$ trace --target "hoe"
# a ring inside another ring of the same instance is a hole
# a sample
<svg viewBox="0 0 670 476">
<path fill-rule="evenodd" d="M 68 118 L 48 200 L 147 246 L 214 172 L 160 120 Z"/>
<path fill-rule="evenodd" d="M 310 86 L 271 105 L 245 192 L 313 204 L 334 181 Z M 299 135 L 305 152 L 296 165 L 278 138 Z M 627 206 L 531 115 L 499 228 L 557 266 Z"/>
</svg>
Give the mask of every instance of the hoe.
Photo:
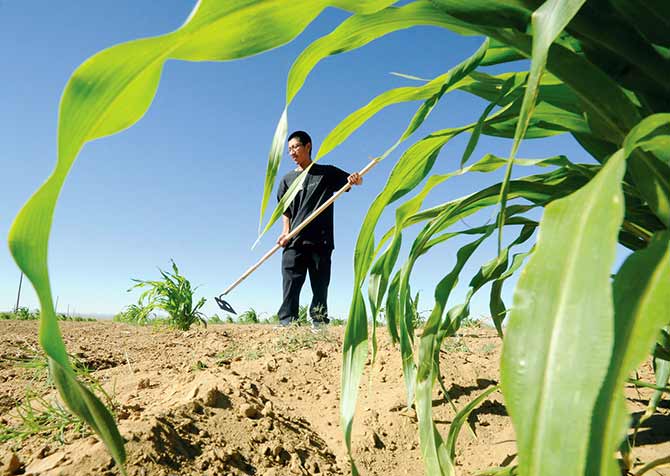
<svg viewBox="0 0 670 476">
<path fill-rule="evenodd" d="M 268 251 L 263 257 L 246 271 L 222 293 L 217 297 L 214 298 L 219 307 L 224 311 L 236 314 L 231 305 L 222 298 L 236 287 L 245 279 L 257 269 L 278 250 L 282 247 L 277 243 L 273 248 Z M 351 188 L 351 184 L 347 183 L 334 194 L 286 236 L 286 239 L 289 240 L 295 236 L 345 192 Z M 376 158 L 371 160 L 369 164 L 358 173 L 362 178 L 372 167 L 378 163 L 380 159 Z"/>
</svg>

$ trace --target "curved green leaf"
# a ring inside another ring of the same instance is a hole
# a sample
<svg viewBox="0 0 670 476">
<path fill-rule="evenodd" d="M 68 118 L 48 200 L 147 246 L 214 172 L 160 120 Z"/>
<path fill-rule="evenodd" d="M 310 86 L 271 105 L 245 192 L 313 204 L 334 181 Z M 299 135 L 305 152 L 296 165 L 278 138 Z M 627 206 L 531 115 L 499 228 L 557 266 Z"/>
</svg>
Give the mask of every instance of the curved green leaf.
<svg viewBox="0 0 670 476">
<path fill-rule="evenodd" d="M 670 362 L 667 355 L 662 355 L 659 351 L 659 347 L 665 353 L 670 352 L 670 329 L 666 326 L 660 333 L 653 355 L 653 364 L 656 380 L 656 386 L 661 388 L 667 386 L 670 379 Z M 663 391 L 657 389 L 650 398 L 644 413 L 640 419 L 640 425 L 654 414 L 658 405 L 663 397 Z"/>
<path fill-rule="evenodd" d="M 612 456 L 626 435 L 629 420 L 623 389 L 627 378 L 649 354 L 654 345 L 659 331 L 668 321 L 670 305 L 670 231 L 656 234 L 648 248 L 635 252 L 624 263 L 613 282 L 614 316 L 614 344 L 609 368 L 592 416 L 587 474 L 608 476 L 618 474 L 619 464 Z"/>
<path fill-rule="evenodd" d="M 342 0 L 335 1 L 301 0 L 286 4 L 277 1 L 261 2 L 248 0 L 224 3 L 214 0 L 201 0 L 184 25 L 175 31 L 161 36 L 136 40 L 109 48 L 86 60 L 73 74 L 67 84 L 60 104 L 58 138 L 58 157 L 55 170 L 18 213 L 11 227 L 8 240 L 11 252 L 17 264 L 34 286 L 41 305 L 40 342 L 58 374 L 56 384 L 65 404 L 88 423 L 101 438 L 121 469 L 125 458 L 122 441 L 110 415 L 97 398 L 78 382 L 71 370 L 54 311 L 47 267 L 47 247 L 55 206 L 63 184 L 78 154 L 86 142 L 121 131 L 138 121 L 150 106 L 157 89 L 163 65 L 168 58 L 195 60 L 217 60 L 239 58 L 281 45 L 296 36 L 326 6 L 332 3 L 340 7 L 359 12 L 371 12 L 390 5 L 391 0 L 372 0 L 364 1 Z M 273 25 L 269 30 L 263 26 Z"/>
<path fill-rule="evenodd" d="M 599 385 L 605 378 L 613 341 L 612 324 L 613 314 L 610 285 L 610 270 L 614 260 L 618 232 L 623 216 L 623 197 L 620 186 L 625 164 L 623 153 L 612 157 L 592 181 L 580 190 L 547 206 L 541 224 L 535 252 L 521 274 L 514 293 L 514 302 L 503 346 L 501 378 L 505 401 L 516 431 L 519 454 L 519 473 L 525 476 L 576 475 L 585 474 L 589 435 L 592 430 L 590 420 L 598 397 Z"/>
<path fill-rule="evenodd" d="M 290 104 L 303 85 L 307 77 L 317 64 L 326 57 L 359 48 L 392 32 L 416 26 L 428 25 L 442 27 L 452 27 L 461 24 L 457 20 L 443 16 L 428 0 L 418 0 L 399 8 L 391 7 L 368 15 L 362 14 L 353 16 L 345 20 L 333 31 L 315 41 L 302 51 L 291 67 L 287 81 L 286 104 Z M 501 50 L 505 47 L 498 45 Z"/>
<path fill-rule="evenodd" d="M 521 266 L 526 258 L 531 255 L 535 248 L 531 248 L 528 252 L 515 254 L 511 265 L 508 270 L 492 283 L 490 294 L 490 306 L 491 318 L 498 333 L 501 338 L 503 337 L 503 333 L 502 324 L 507 313 L 507 309 L 502 299 L 502 290 L 504 281 L 515 273 Z"/>
<path fill-rule="evenodd" d="M 489 235 L 485 235 L 458 250 L 456 264 L 450 273 L 441 280 L 435 291 L 435 305 L 424 327 L 419 346 L 419 363 L 416 376 L 416 405 L 419 428 L 420 445 L 426 468 L 427 474 L 444 475 L 455 475 L 453 455 L 445 445 L 433 422 L 432 415 L 432 392 L 437 373 L 435 361 L 439 361 L 439 351 L 441 344 L 438 334 L 446 302 L 458 279 L 459 274 L 467 261 L 477 248 Z"/>
<path fill-rule="evenodd" d="M 670 47 L 670 37 L 666 34 L 670 29 L 670 6 L 665 0 L 611 0 L 611 4 L 624 16 L 628 18 L 630 23 L 650 42 L 663 46 Z"/>
<path fill-rule="evenodd" d="M 525 135 L 536 104 L 540 81 L 546 64 L 550 46 L 567 25 L 586 0 L 548 0 L 532 14 L 532 53 L 529 77 L 518 120 L 511 152 L 506 170 L 500 197 L 499 232 L 498 249 L 501 249 L 504 214 L 507 198 L 507 187 L 511 177 L 511 172 L 518 148 L 522 139 Z"/>
<path fill-rule="evenodd" d="M 489 103 L 480 116 L 473 130 L 460 162 L 460 166 L 463 167 L 473 152 L 477 144 L 487 117 L 496 106 L 500 104 L 503 99 L 509 94 L 514 94 L 515 91 L 522 86 L 525 79 L 525 75 L 513 75 L 505 81 L 501 87 L 498 95 L 494 100 Z"/>
<path fill-rule="evenodd" d="M 462 426 L 466 421 L 470 414 L 492 393 L 499 390 L 499 386 L 495 385 L 484 391 L 478 396 L 466 405 L 454 418 L 450 426 L 447 442 L 447 449 L 453 459 L 456 453 L 456 442 Z"/>
</svg>

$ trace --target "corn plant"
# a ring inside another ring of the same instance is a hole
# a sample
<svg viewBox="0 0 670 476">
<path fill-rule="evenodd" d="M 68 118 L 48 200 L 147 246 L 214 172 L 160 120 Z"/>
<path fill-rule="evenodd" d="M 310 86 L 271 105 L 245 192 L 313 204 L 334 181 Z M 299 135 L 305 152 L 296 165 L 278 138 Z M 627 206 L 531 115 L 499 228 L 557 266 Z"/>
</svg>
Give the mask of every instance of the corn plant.
<svg viewBox="0 0 670 476">
<path fill-rule="evenodd" d="M 26 307 L 19 307 L 14 311 L 12 319 L 21 320 L 35 320 L 39 319 L 39 311 L 36 310 L 32 312 Z"/>
<path fill-rule="evenodd" d="M 240 314 L 238 321 L 245 324 L 258 324 L 260 321 L 259 314 L 252 307 L 246 311 Z"/>
<path fill-rule="evenodd" d="M 409 139 L 433 109 L 451 90 L 469 93 L 488 102 L 477 122 L 438 130 L 416 140 L 399 156 L 383 190 L 369 206 L 356 245 L 352 298 L 343 349 L 341 418 L 348 454 L 359 383 L 368 354 L 368 315 L 372 324 L 372 352 L 376 347 L 376 316 L 383 307 L 390 337 L 400 346 L 408 405 L 416 405 L 422 454 L 428 475 L 453 475 L 457 425 L 453 424 L 445 440 L 432 421 L 431 393 L 439 374 L 440 348 L 468 317 L 471 298 L 489 284 L 491 316 L 503 341 L 501 389 L 517 435 L 519 466 L 506 473 L 523 475 L 611 475 L 620 473 L 614 454 L 625 440 L 630 421 L 623 395 L 624 382 L 654 346 L 661 328 L 670 322 L 670 146 L 670 41 L 667 33 L 670 11 L 665 0 L 417 0 L 395 8 L 393 0 L 315 0 L 222 2 L 201 0 L 183 25 L 172 33 L 116 45 L 91 57 L 74 72 L 64 92 L 59 115 L 58 163 L 53 173 L 19 212 L 8 236 L 12 255 L 37 291 L 41 306 L 40 343 L 48 354 L 63 400 L 95 429 L 121 467 L 125 458 L 123 444 L 108 410 L 74 377 L 55 318 L 45 253 L 57 197 L 79 151 L 87 141 L 119 132 L 137 122 L 152 103 L 166 59 L 224 61 L 260 53 L 293 40 L 327 5 L 347 10 L 353 15 L 302 51 L 288 74 L 285 106 L 270 147 L 259 225 L 264 234 L 280 216 L 301 185 L 304 175 L 298 178 L 262 226 L 287 135 L 289 106 L 320 59 L 353 50 L 398 29 L 428 25 L 483 39 L 477 52 L 430 81 L 385 91 L 341 121 L 323 141 L 313 160 L 318 161 L 382 109 L 401 102 L 419 101 L 417 112 L 376 160 L 388 160 L 399 145 Z M 450 245 L 456 237 L 471 238 L 455 251 L 456 263 L 435 285 L 433 308 L 418 339 L 414 335 L 410 287 L 414 265 L 434 247 Z M 530 159 L 516 157 L 521 139 L 537 139 L 569 133 L 595 160 L 577 164 L 564 156 Z M 487 174 L 503 168 L 504 179 L 462 197 L 426 209 L 423 205 L 426 196 L 439 197 L 440 186 L 453 177 L 473 173 Z M 465 265 L 485 240 L 495 240 L 498 252 L 470 278 L 468 292 L 458 305 L 446 306 Z M 449 174 L 432 174 L 432 168 L 450 139 L 469 133 L 469 141 Z M 511 139 L 509 157 L 472 157 L 482 134 Z M 658 388 L 665 388 L 668 374 L 662 340 L 655 352 Z M 403 262 L 399 258 L 403 231 L 414 224 L 422 227 Z M 464 219 L 484 210 L 495 211 L 496 221 L 455 229 Z M 375 240 L 379 217 L 393 202 L 396 224 Z M 506 279 L 519 272 L 512 305 L 504 304 L 501 293 Z M 621 268 L 612 270 L 617 245 L 631 252 Z M 489 74 L 482 67 L 509 63 L 507 73 Z M 531 166 L 534 173 L 513 179 L 512 170 Z M 517 59 L 530 58 L 529 70 L 518 71 Z M 530 217 L 535 210 L 543 210 L 541 222 Z M 421 185 L 419 192 L 406 201 L 401 200 Z M 531 239 L 529 251 L 516 250 Z M 359 473 L 351 458 L 352 473 Z"/>
<path fill-rule="evenodd" d="M 154 316 L 152 307 L 144 305 L 141 303 L 136 304 L 130 304 L 122 311 L 114 316 L 113 321 L 139 325 L 148 325 Z"/>
<path fill-rule="evenodd" d="M 194 304 L 193 299 L 195 290 L 191 286 L 190 281 L 180 274 L 177 266 L 172 260 L 172 272 L 168 272 L 158 269 L 163 280 L 134 280 L 137 284 L 130 289 L 147 288 L 140 296 L 137 305 L 129 307 L 126 312 L 131 320 L 142 321 L 137 323 L 146 323 L 151 317 L 151 313 L 155 310 L 161 310 L 167 313 L 169 324 L 181 330 L 187 330 L 194 324 L 199 322 L 207 325 L 206 316 L 199 310 L 205 304 L 206 298 L 202 298 Z"/>
</svg>

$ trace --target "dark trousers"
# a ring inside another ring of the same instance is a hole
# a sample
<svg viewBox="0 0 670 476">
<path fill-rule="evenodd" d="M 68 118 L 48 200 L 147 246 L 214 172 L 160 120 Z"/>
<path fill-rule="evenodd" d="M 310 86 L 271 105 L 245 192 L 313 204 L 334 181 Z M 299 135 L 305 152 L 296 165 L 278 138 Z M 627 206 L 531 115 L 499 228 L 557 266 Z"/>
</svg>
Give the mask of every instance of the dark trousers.
<svg viewBox="0 0 670 476">
<path fill-rule="evenodd" d="M 302 245 L 285 249 L 282 256 L 283 302 L 278 312 L 279 319 L 283 322 L 289 322 L 298 319 L 300 292 L 308 273 L 313 296 L 309 310 L 312 320 L 316 322 L 329 322 L 327 310 L 327 296 L 331 270 L 331 259 L 332 249 L 326 249 Z"/>
</svg>

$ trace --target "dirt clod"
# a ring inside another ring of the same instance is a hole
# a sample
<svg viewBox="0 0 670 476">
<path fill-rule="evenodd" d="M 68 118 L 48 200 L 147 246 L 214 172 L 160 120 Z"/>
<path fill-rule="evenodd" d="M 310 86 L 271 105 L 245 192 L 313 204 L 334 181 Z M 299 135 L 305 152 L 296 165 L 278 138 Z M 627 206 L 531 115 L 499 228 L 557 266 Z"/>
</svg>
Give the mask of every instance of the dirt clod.
<svg viewBox="0 0 670 476">
<path fill-rule="evenodd" d="M 249 403 L 242 403 L 239 408 L 240 413 L 244 416 L 251 419 L 256 419 L 261 417 L 261 412 L 255 404 Z"/>
<path fill-rule="evenodd" d="M 26 470 L 26 474 L 39 474 L 51 470 L 57 466 L 66 459 L 66 454 L 63 452 L 57 452 L 47 457 L 42 459 L 38 459 L 29 464 Z"/>
<path fill-rule="evenodd" d="M 219 387 L 214 387 L 209 389 L 206 393 L 203 401 L 205 406 L 216 408 L 226 408 L 230 406 L 230 399 L 217 388 Z"/>
<path fill-rule="evenodd" d="M 383 449 L 385 446 L 377 432 L 373 430 L 371 430 L 368 434 L 368 439 L 369 443 L 373 448 L 378 449 Z"/>
<path fill-rule="evenodd" d="M 261 412 L 263 416 L 268 417 L 272 417 L 274 416 L 273 405 L 271 401 L 267 401 L 264 406 L 263 410 Z"/>
<path fill-rule="evenodd" d="M 16 474 L 16 473 L 22 465 L 22 464 L 17 455 L 12 451 L 8 451 L 0 453 L 0 476 L 10 476 Z"/>
</svg>

